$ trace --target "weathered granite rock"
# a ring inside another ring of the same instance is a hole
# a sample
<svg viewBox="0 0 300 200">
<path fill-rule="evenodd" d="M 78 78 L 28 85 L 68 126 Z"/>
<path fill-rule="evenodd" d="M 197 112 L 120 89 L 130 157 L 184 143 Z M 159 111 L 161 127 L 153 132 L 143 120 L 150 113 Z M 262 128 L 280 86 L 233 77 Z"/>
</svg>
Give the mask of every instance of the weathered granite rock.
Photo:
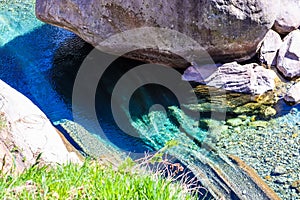
<svg viewBox="0 0 300 200">
<path fill-rule="evenodd" d="M 236 62 L 232 62 L 220 66 L 214 71 L 209 75 L 206 67 L 203 68 L 205 73 L 203 76 L 203 71 L 201 66 L 194 65 L 189 67 L 182 76 L 183 80 L 189 81 L 193 81 L 197 82 L 211 86 L 224 89 L 230 91 L 253 94 L 262 94 L 270 90 L 274 89 L 276 80 L 279 78 L 274 71 L 265 68 L 259 65 L 254 63 L 245 65 L 241 65 Z"/>
<path fill-rule="evenodd" d="M 117 54 L 133 48 L 138 50 L 125 56 L 139 60 L 166 64 L 178 67 L 187 67 L 187 62 L 178 56 L 202 58 L 204 50 L 208 52 L 216 62 L 221 61 L 243 60 L 248 59 L 254 55 L 258 45 L 261 41 L 274 22 L 278 11 L 279 0 L 268 1 L 260 0 L 233 0 L 225 1 L 221 0 L 199 1 L 190 0 L 164 1 L 157 2 L 148 0 L 106 0 L 74 1 L 68 0 L 64 1 L 54 0 L 36 0 L 36 14 L 39 19 L 45 22 L 65 28 L 74 32 L 88 42 L 107 52 Z M 117 36 L 115 35 L 128 30 L 133 31 Z M 175 31 L 182 33 L 185 37 L 178 35 Z M 201 46 L 201 50 L 194 44 L 197 43 Z M 156 29 L 152 29 L 148 27 L 156 27 Z M 193 42 L 186 41 L 192 39 Z M 104 41 L 109 38 L 112 40 Z"/>
<path fill-rule="evenodd" d="M 0 111 L 6 125 L 5 130 L 3 129 L 0 136 L 0 167 L 6 163 L 8 165 L 3 167 L 10 170 L 13 165 L 10 161 L 15 159 L 15 170 L 19 172 L 28 167 L 36 162 L 37 156 L 41 153 L 41 161 L 44 163 L 52 163 L 81 162 L 80 159 L 75 152 L 69 152 L 63 142 L 56 130 L 40 109 L 24 96 L 0 80 Z M 4 156 L 6 161 L 2 163 Z M 10 154 L 14 152 L 14 155 Z"/>
<path fill-rule="evenodd" d="M 297 29 L 300 25 L 300 1 L 298 0 L 280 0 L 280 7 L 278 15 L 275 21 L 273 29 L 277 32 L 284 35 L 289 33 L 292 31 Z"/>
<path fill-rule="evenodd" d="M 282 45 L 280 49 L 279 50 L 277 61 L 277 67 L 280 72 L 287 78 L 292 78 L 299 77 L 300 75 L 300 30 L 295 30 L 290 33 L 285 37 Z"/>
<path fill-rule="evenodd" d="M 276 32 L 272 30 L 269 30 L 264 39 L 262 43 L 262 45 L 260 49 L 260 59 L 261 63 L 265 64 L 268 66 L 276 66 L 277 62 L 277 55 L 278 51 L 282 44 L 282 40 L 279 34 Z"/>
<path fill-rule="evenodd" d="M 297 83 L 291 87 L 286 95 L 285 94 L 284 100 L 289 103 L 294 104 L 300 102 L 300 82 Z"/>
</svg>

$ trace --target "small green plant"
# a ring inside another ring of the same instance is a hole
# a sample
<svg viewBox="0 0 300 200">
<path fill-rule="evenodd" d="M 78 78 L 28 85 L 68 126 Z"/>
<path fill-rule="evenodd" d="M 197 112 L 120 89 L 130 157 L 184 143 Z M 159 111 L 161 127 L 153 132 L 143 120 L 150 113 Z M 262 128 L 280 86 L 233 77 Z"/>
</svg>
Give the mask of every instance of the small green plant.
<svg viewBox="0 0 300 200">
<path fill-rule="evenodd" d="M 73 164 L 51 166 L 44 166 L 34 165 L 18 176 L 13 176 L 6 174 L 0 174 L 0 199 L 108 199 L 151 199 L 156 200 L 181 199 L 197 199 L 193 196 L 180 184 L 172 182 L 171 180 L 163 178 L 157 174 L 143 173 L 141 169 L 136 172 L 129 170 L 125 170 L 136 164 L 133 160 L 128 159 L 118 168 L 110 166 L 105 166 L 94 160 L 87 159 L 83 165 Z"/>
</svg>

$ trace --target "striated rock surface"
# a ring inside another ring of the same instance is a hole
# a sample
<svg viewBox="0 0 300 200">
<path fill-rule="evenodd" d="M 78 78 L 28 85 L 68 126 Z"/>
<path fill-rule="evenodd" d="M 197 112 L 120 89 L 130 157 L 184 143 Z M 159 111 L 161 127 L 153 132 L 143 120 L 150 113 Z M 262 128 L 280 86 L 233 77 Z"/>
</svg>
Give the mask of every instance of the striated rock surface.
<svg viewBox="0 0 300 200">
<path fill-rule="evenodd" d="M 39 19 L 45 22 L 65 28 L 74 32 L 88 42 L 107 52 L 117 54 L 133 48 L 138 50 L 125 56 L 144 61 L 162 63 L 177 67 L 187 67 L 186 62 L 181 59 L 178 55 L 185 57 L 189 57 L 193 56 L 197 58 L 206 57 L 208 56 L 201 51 L 206 50 L 215 61 L 221 61 L 244 60 L 248 59 L 254 55 L 258 45 L 273 24 L 278 13 L 277 9 L 279 0 L 270 1 L 256 0 L 248 0 L 244 1 L 238 0 L 220 1 L 222 0 L 198 1 L 190 0 L 164 1 L 156 2 L 148 0 L 100 0 L 80 1 L 36 0 L 36 14 Z M 112 40 L 104 41 L 110 37 L 128 30 L 134 30 L 131 32 L 117 36 Z M 175 31 L 182 33 L 185 36 L 177 35 Z M 144 27 L 154 27 L 162 29 L 150 29 Z M 201 46 L 200 51 L 195 42 Z M 186 42 L 192 39 L 193 42 Z"/>
<path fill-rule="evenodd" d="M 262 94 L 270 90 L 274 89 L 276 80 L 278 77 L 274 71 L 265 68 L 259 65 L 254 63 L 245 65 L 241 65 L 236 62 L 232 62 L 220 66 L 216 66 L 216 70 L 211 72 L 210 76 L 206 66 L 202 70 L 202 66 L 195 65 L 188 68 L 184 73 L 182 79 L 188 81 L 193 81 L 230 91 L 253 94 Z"/>
<path fill-rule="evenodd" d="M 298 28 L 300 25 L 300 1 L 298 0 L 280 0 L 280 7 L 278 15 L 275 21 L 273 29 L 279 33 L 284 35 L 289 33 L 294 30 L 298 29 Z"/>
<path fill-rule="evenodd" d="M 300 102 L 300 82 L 297 83 L 290 88 L 288 92 L 284 98 L 286 102 L 293 104 Z"/>
<path fill-rule="evenodd" d="M 125 154 L 120 151 L 117 147 L 104 140 L 100 137 L 92 134 L 85 129 L 85 128 L 78 124 L 72 121 L 65 119 L 62 120 L 55 123 L 59 129 L 66 133 L 70 139 L 74 141 L 81 149 L 87 156 L 98 159 L 99 162 L 108 162 L 112 165 L 117 166 L 125 160 L 126 156 Z"/>
<path fill-rule="evenodd" d="M 280 72 L 287 78 L 292 78 L 299 77 L 300 75 L 300 30 L 296 30 L 294 31 L 293 31 L 285 37 L 282 45 L 279 51 L 277 61 L 277 67 Z"/>
<path fill-rule="evenodd" d="M 176 144 L 171 147 L 167 148 L 166 152 L 171 156 L 177 159 L 191 170 L 195 176 L 201 183 L 207 189 L 214 199 L 241 199 L 246 200 L 250 199 L 261 200 L 279 200 L 278 195 L 273 191 L 268 186 L 257 174 L 257 172 L 250 167 L 239 158 L 232 155 L 226 155 L 216 149 L 216 147 L 210 142 L 206 142 L 206 132 L 201 129 L 199 121 L 188 117 L 184 112 L 177 107 L 173 106 L 168 108 L 168 112 L 181 126 L 179 127 L 172 122 L 165 112 L 153 111 L 143 117 L 143 119 L 138 119 L 131 123 L 136 129 L 145 143 L 156 150 L 160 150 L 165 147 L 171 141 Z M 220 133 L 220 126 L 218 126 L 219 131 Z"/>
<path fill-rule="evenodd" d="M 279 34 L 276 32 L 272 30 L 269 30 L 264 39 L 262 43 L 262 45 L 260 49 L 260 59 L 261 63 L 265 64 L 268 66 L 276 66 L 277 62 L 277 55 L 278 51 L 282 44 L 282 40 Z"/>
<path fill-rule="evenodd" d="M 0 103 L 1 121 L 5 127 L 1 129 L 0 142 L 0 169 L 3 165 L 4 171 L 15 170 L 17 173 L 25 169 L 25 168 L 34 164 L 39 154 L 41 153 L 41 161 L 44 163 L 56 163 L 77 162 L 81 162 L 79 156 L 77 156 L 75 152 L 70 152 L 64 144 L 60 136 L 47 118 L 39 108 L 33 104 L 30 100 L 0 80 Z"/>
</svg>

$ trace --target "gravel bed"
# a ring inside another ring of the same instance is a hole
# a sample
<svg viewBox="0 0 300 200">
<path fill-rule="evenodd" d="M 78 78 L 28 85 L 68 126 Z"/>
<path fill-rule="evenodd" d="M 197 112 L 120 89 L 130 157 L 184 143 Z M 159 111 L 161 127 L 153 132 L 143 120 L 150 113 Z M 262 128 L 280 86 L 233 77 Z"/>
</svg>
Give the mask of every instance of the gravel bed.
<svg viewBox="0 0 300 200">
<path fill-rule="evenodd" d="M 242 116 L 240 117 L 244 123 L 236 126 L 229 125 L 227 121 L 217 126 L 222 126 L 222 132 L 213 130 L 221 130 L 217 128 L 212 128 L 213 142 L 219 150 L 228 154 L 232 154 L 238 156 L 250 166 L 256 170 L 257 172 L 270 187 L 283 199 L 295 200 L 300 198 L 300 113 L 297 109 L 293 108 L 289 114 L 266 121 L 256 121 L 255 118 Z"/>
</svg>

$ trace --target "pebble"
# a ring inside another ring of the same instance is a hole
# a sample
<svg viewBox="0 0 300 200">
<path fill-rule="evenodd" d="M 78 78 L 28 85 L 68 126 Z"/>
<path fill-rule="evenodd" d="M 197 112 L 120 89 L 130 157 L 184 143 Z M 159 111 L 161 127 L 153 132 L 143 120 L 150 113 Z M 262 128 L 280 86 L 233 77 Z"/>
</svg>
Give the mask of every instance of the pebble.
<svg viewBox="0 0 300 200">
<path fill-rule="evenodd" d="M 298 181 L 294 181 L 291 185 L 291 188 L 296 188 L 300 187 L 300 180 L 296 180 Z"/>
<path fill-rule="evenodd" d="M 276 176 L 281 175 L 286 173 L 286 169 L 282 166 L 276 166 L 271 173 L 271 174 Z"/>
<path fill-rule="evenodd" d="M 266 121 L 262 121 L 258 120 L 260 121 L 254 121 L 249 123 L 249 126 L 252 127 L 257 127 L 255 128 L 260 127 L 267 127 L 268 126 L 268 122 Z"/>
<path fill-rule="evenodd" d="M 278 113 L 277 112 L 274 108 L 270 107 L 267 107 L 264 112 L 264 116 L 267 117 L 274 116 Z"/>
<path fill-rule="evenodd" d="M 271 181 L 272 179 L 273 178 L 269 175 L 268 175 L 264 177 L 267 181 Z"/>
<path fill-rule="evenodd" d="M 243 123 L 242 119 L 238 118 L 231 118 L 233 119 L 229 119 L 228 118 L 227 123 L 229 126 L 236 127 L 242 125 Z"/>
</svg>

